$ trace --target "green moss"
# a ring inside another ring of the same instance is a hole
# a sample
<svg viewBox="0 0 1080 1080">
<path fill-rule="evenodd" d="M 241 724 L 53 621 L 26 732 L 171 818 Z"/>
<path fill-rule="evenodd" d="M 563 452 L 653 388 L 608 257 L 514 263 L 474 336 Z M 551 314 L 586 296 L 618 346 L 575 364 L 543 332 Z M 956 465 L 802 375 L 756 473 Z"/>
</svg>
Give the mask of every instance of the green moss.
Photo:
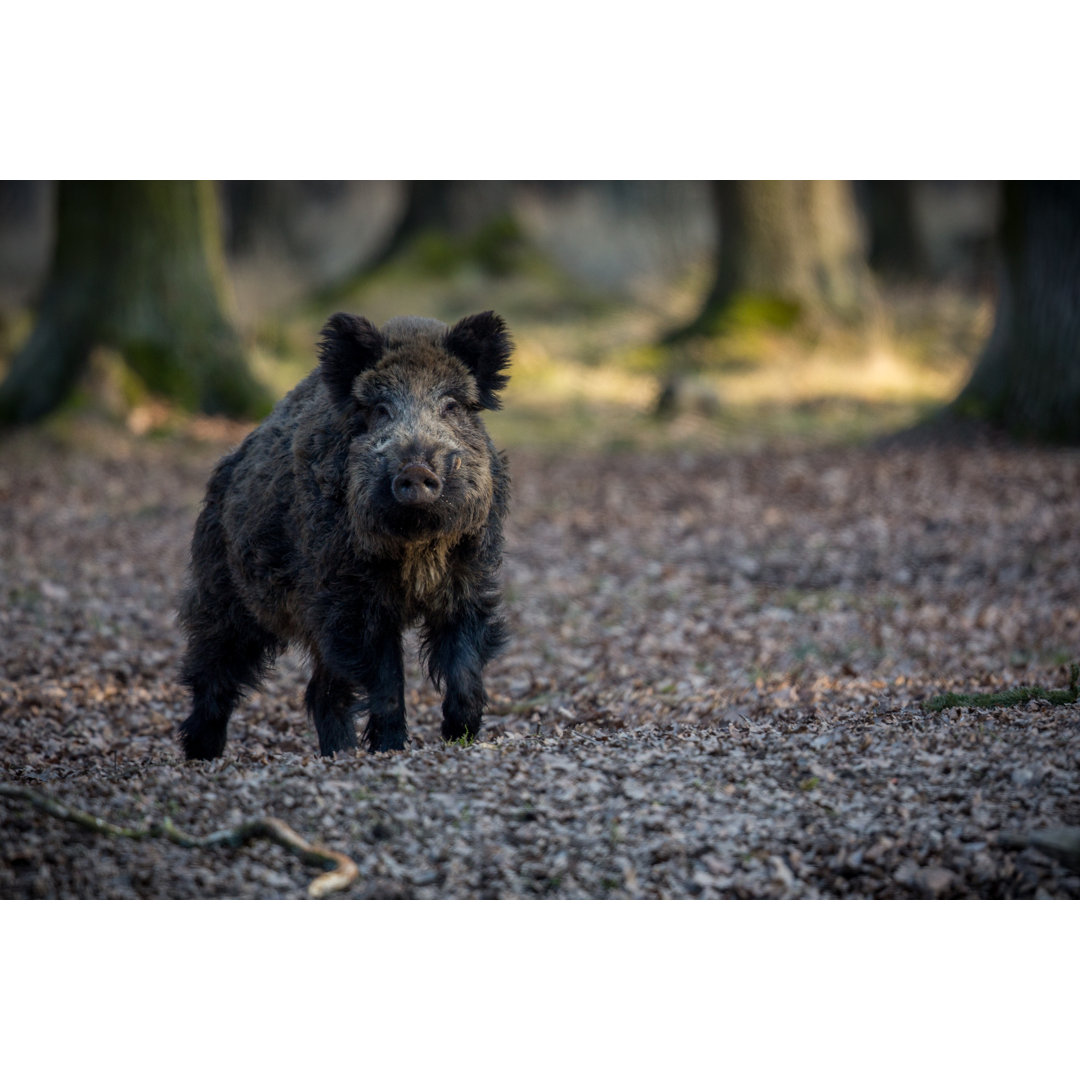
<svg viewBox="0 0 1080 1080">
<path fill-rule="evenodd" d="M 487 222 L 472 234 L 462 237 L 440 230 L 426 232 L 417 237 L 406 255 L 405 262 L 420 274 L 445 279 L 470 268 L 490 277 L 504 277 L 528 268 L 531 261 L 531 252 L 524 233 L 511 214 L 498 216 Z"/>
<path fill-rule="evenodd" d="M 984 397 L 969 393 L 964 393 L 949 406 L 949 411 L 961 419 L 980 422 L 986 422 L 994 419 L 996 411 Z"/>
<path fill-rule="evenodd" d="M 209 367 L 202 372 L 201 384 L 198 389 L 198 408 L 205 413 L 258 420 L 269 414 L 274 404 L 273 396 L 257 381 L 246 366 L 223 364 L 219 367 Z"/>
<path fill-rule="evenodd" d="M 1015 706 L 1034 700 L 1045 700 L 1052 704 L 1068 704 L 1076 702 L 1080 693 L 1080 664 L 1072 663 L 1070 667 L 1070 684 L 1068 690 L 1048 690 L 1038 686 L 1017 688 L 995 693 L 979 693 L 963 694 L 951 692 L 934 697 L 924 704 L 924 710 L 939 712 L 952 707 L 980 707 L 987 708 Z"/>
<path fill-rule="evenodd" d="M 748 293 L 739 293 L 716 315 L 717 328 L 722 331 L 756 329 L 790 330 L 796 325 L 802 314 L 801 306 L 796 302 L 772 295 Z"/>
<path fill-rule="evenodd" d="M 171 352 L 158 341 L 132 339 L 124 342 L 123 349 L 124 359 L 137 379 L 152 393 L 164 396 L 189 411 L 198 407 L 198 396 L 191 373 Z"/>
<path fill-rule="evenodd" d="M 665 344 L 672 344 L 703 338 L 722 339 L 729 336 L 744 337 L 767 333 L 791 333 L 803 322 L 804 310 L 797 301 L 771 294 L 746 292 L 739 292 L 703 312 L 690 324 L 668 335 Z"/>
<path fill-rule="evenodd" d="M 521 268 L 527 253 L 527 245 L 525 236 L 513 215 L 505 214 L 492 219 L 478 230 L 468 245 L 470 255 L 480 268 L 492 276 L 504 276 Z"/>
<path fill-rule="evenodd" d="M 461 268 L 466 259 L 465 247 L 449 234 L 440 231 L 425 233 L 415 239 L 408 257 L 418 272 L 440 278 L 448 278 Z"/>
</svg>

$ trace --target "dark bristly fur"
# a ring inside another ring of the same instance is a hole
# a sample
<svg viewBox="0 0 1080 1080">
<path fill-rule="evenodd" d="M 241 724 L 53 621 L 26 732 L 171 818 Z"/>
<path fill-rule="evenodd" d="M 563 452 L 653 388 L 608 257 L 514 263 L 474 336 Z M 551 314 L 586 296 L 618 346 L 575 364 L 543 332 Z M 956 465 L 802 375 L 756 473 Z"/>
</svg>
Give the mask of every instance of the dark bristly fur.
<svg viewBox="0 0 1080 1080">
<path fill-rule="evenodd" d="M 215 468 L 194 533 L 189 582 L 181 598 L 180 619 L 189 640 L 180 675 L 192 694 L 192 711 L 178 731 L 188 759 L 214 758 L 223 752 L 230 713 L 245 690 L 256 687 L 287 643 L 301 643 L 312 659 L 312 673 L 305 700 L 324 755 L 357 746 L 354 716 L 365 708 L 369 715 L 362 742 L 373 751 L 403 749 L 407 738 L 401 636 L 407 626 L 419 622 L 427 671 L 444 695 L 442 733 L 446 740 L 477 735 L 486 701 L 482 668 L 506 643 L 498 579 L 509 494 L 508 468 L 485 431 L 479 410 L 498 408 L 512 345 L 502 318 L 489 311 L 465 318 L 450 328 L 431 319 L 394 318 L 380 330 L 359 315 L 335 314 L 323 328 L 318 368 L 281 401 L 269 418 Z"/>
</svg>

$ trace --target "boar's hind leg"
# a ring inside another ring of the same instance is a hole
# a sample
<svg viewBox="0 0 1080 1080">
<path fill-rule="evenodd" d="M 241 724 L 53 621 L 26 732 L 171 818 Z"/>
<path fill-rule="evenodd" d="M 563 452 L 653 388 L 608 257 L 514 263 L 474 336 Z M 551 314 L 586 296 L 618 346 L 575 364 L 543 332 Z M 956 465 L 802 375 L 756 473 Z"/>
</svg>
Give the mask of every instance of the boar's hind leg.
<svg viewBox="0 0 1080 1080">
<path fill-rule="evenodd" d="M 318 737 L 320 753 L 326 757 L 338 751 L 355 748 L 357 744 L 354 716 L 356 698 L 352 685 L 334 677 L 317 658 L 313 674 L 307 688 L 305 699 L 307 710 L 314 723 Z"/>
<path fill-rule="evenodd" d="M 229 716 L 246 688 L 256 689 L 280 647 L 276 639 L 253 623 L 241 626 L 233 625 L 217 626 L 213 633 L 202 635 L 192 632 L 181 671 L 181 680 L 192 691 L 193 707 L 189 717 L 179 726 L 179 737 L 187 759 L 210 759 L 220 756 L 224 749 Z"/>
</svg>

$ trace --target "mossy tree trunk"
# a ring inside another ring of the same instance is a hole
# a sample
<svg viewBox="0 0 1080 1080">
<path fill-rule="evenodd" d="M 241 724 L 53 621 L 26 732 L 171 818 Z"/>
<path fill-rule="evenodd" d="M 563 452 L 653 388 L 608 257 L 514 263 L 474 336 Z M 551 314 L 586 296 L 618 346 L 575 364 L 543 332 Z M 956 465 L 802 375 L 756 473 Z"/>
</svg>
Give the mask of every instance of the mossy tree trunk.
<svg viewBox="0 0 1080 1080">
<path fill-rule="evenodd" d="M 994 329 L 970 379 L 952 407 L 958 414 L 982 418 L 1017 435 L 1080 444 L 1080 182 L 1007 182 L 1003 185 L 1002 212 L 999 228 L 1002 269 Z"/>
<path fill-rule="evenodd" d="M 454 181 L 428 181 L 412 180 L 405 182 L 405 208 L 397 226 L 389 238 L 379 261 L 387 261 L 397 255 L 417 236 L 429 231 L 451 231 L 453 226 L 452 199 Z"/>
<path fill-rule="evenodd" d="M 418 239 L 431 235 L 465 239 L 475 234 L 493 221 L 510 215 L 514 183 L 502 181 L 430 181 L 411 180 L 404 182 L 404 209 L 398 223 L 381 248 L 366 264 L 364 273 L 370 273 L 382 267 L 407 251 Z"/>
<path fill-rule="evenodd" d="M 32 333 L 0 386 L 0 424 L 35 422 L 60 405 L 75 385 L 95 345 L 116 349 L 151 391 L 190 409 L 239 416 L 256 416 L 270 405 L 267 394 L 251 373 L 240 339 L 224 310 L 225 276 L 216 193 L 210 181 L 62 182 L 57 185 L 57 227 L 54 253 Z"/>
<path fill-rule="evenodd" d="M 860 319 L 874 291 L 863 248 L 851 185 L 849 181 L 717 181 L 712 184 L 712 196 L 719 236 L 716 276 L 699 314 L 688 324 L 669 335 L 668 342 L 719 333 L 742 310 L 763 321 L 787 324 L 806 318 L 829 318 L 851 322 Z"/>
</svg>

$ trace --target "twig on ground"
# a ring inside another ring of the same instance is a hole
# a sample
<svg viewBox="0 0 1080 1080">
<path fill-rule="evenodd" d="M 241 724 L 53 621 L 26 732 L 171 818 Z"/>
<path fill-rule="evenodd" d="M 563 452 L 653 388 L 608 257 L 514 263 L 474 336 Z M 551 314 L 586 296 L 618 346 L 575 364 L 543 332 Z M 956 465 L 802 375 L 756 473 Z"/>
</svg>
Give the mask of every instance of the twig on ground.
<svg viewBox="0 0 1080 1080">
<path fill-rule="evenodd" d="M 308 885 L 308 895 L 317 900 L 348 887 L 360 875 L 357 866 L 348 856 L 308 842 L 279 818 L 267 817 L 250 820 L 230 829 L 220 830 L 204 837 L 198 837 L 177 828 L 169 818 L 137 828 L 114 825 L 97 816 L 69 805 L 37 789 L 9 784 L 0 784 L 0 795 L 30 803 L 47 814 L 102 835 L 137 840 L 161 837 L 186 848 L 239 847 L 252 840 L 262 838 L 278 844 L 298 857 L 306 864 L 326 870 Z"/>
<path fill-rule="evenodd" d="M 1074 827 L 1062 826 L 1038 830 L 1028 833 L 1005 832 L 999 835 L 998 840 L 999 845 L 1008 849 L 1019 850 L 1029 846 L 1056 859 L 1064 865 L 1074 870 L 1080 870 L 1080 828 Z"/>
<path fill-rule="evenodd" d="M 1068 690 L 1048 690 L 1039 686 L 1031 687 L 1021 687 L 995 693 L 978 693 L 964 694 L 949 692 L 930 699 L 923 705 L 926 710 L 938 712 L 956 706 L 997 707 L 1020 705 L 1032 700 L 1045 700 L 1053 704 L 1067 704 L 1076 702 L 1080 694 L 1080 665 L 1075 663 L 1070 666 L 1070 684 Z"/>
</svg>

